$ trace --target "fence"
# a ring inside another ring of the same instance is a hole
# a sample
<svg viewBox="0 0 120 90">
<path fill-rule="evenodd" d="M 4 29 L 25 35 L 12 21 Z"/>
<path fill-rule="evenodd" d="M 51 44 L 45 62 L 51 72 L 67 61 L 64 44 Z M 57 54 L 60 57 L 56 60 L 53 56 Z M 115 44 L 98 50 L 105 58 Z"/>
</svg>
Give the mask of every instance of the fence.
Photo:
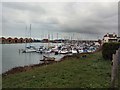
<svg viewBox="0 0 120 90">
<path fill-rule="evenodd" d="M 116 54 L 113 54 L 112 66 L 111 77 L 111 86 L 112 88 L 116 88 L 120 87 L 119 83 L 120 85 L 120 47 L 117 51 L 116 49 Z"/>
</svg>

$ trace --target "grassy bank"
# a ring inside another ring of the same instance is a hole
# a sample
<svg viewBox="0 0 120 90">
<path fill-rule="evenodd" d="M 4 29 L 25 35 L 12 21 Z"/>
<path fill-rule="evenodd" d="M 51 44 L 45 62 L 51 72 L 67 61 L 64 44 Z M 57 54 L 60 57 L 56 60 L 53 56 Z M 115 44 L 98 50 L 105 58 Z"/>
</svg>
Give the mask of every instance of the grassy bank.
<svg viewBox="0 0 120 90">
<path fill-rule="evenodd" d="M 99 88 L 109 88 L 110 84 L 111 65 L 111 62 L 109 61 L 103 60 L 101 53 L 101 52 L 98 53 L 87 55 L 86 59 L 79 56 L 77 57 L 69 57 L 64 60 L 64 61 L 57 63 L 56 63 L 49 65 L 40 67 L 36 67 L 31 70 L 24 72 L 13 74 L 8 75 L 3 77 L 3 88 L 12 87 L 10 88 L 21 87 L 29 87 L 38 88 L 42 87 L 55 88 L 68 88 L 66 87 L 73 88 L 81 87 Z"/>
</svg>

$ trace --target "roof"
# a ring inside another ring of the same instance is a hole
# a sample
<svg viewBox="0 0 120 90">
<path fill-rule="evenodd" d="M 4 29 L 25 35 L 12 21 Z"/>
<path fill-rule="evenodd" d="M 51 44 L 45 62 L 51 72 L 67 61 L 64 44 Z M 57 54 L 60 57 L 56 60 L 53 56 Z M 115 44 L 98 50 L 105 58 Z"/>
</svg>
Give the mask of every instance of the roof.
<svg viewBox="0 0 120 90">
<path fill-rule="evenodd" d="M 115 34 L 116 35 L 112 34 L 108 34 L 108 35 L 107 37 L 107 33 L 106 35 L 103 36 L 106 37 L 114 38 L 118 36 Z"/>
<path fill-rule="evenodd" d="M 5 39 L 7 38 L 1 37 L 0 39 Z"/>
<path fill-rule="evenodd" d="M 18 39 L 16 36 L 14 39 Z"/>
<path fill-rule="evenodd" d="M 10 37 L 6 38 L 9 39 L 13 39 Z"/>
</svg>

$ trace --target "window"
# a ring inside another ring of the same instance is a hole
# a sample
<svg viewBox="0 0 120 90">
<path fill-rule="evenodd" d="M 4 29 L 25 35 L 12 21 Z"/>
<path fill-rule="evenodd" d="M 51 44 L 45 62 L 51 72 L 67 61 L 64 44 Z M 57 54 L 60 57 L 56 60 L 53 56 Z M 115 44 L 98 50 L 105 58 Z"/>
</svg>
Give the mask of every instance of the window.
<svg viewBox="0 0 120 90">
<path fill-rule="evenodd" d="M 17 40 L 15 40 L 15 43 L 17 43 Z"/>
<path fill-rule="evenodd" d="M 22 39 L 21 42 L 22 44 Z"/>
<path fill-rule="evenodd" d="M 5 43 L 5 40 L 2 40 L 2 43 Z"/>
</svg>

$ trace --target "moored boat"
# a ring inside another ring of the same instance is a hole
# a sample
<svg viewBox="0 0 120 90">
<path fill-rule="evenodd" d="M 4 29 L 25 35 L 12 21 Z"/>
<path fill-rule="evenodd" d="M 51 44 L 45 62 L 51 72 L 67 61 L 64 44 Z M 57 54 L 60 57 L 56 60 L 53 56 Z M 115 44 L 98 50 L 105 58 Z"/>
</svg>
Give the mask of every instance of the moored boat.
<svg viewBox="0 0 120 90">
<path fill-rule="evenodd" d="M 26 47 L 25 50 L 21 51 L 24 53 L 27 53 L 36 52 L 36 50 L 34 46 L 28 46 L 30 47 Z"/>
</svg>

